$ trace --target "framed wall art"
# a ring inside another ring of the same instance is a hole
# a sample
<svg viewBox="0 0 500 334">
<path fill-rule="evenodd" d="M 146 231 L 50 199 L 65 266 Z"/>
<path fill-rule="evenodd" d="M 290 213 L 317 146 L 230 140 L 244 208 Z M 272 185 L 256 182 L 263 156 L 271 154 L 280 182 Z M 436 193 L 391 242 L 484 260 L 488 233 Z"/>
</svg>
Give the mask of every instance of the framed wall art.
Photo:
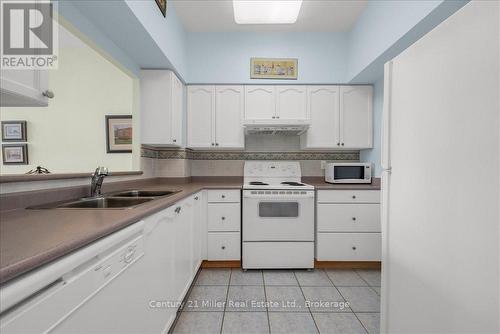
<svg viewBox="0 0 500 334">
<path fill-rule="evenodd" d="M 105 115 L 106 125 L 106 143 L 107 153 L 132 153 L 132 115 Z"/>
<path fill-rule="evenodd" d="M 250 78 L 255 79 L 285 79 L 296 80 L 298 75 L 298 68 L 297 70 L 298 60 L 296 59 L 265 58 L 251 58 L 250 64 L 251 70 Z"/>
<path fill-rule="evenodd" d="M 28 151 L 27 144 L 2 144 L 2 156 L 4 165 L 28 165 Z"/>
<path fill-rule="evenodd" d="M 27 142 L 27 121 L 1 121 L 2 130 L 1 128 L 2 137 L 2 141 Z"/>
<path fill-rule="evenodd" d="M 168 0 L 156 0 L 156 2 L 163 16 L 166 17 L 167 1 Z"/>
</svg>

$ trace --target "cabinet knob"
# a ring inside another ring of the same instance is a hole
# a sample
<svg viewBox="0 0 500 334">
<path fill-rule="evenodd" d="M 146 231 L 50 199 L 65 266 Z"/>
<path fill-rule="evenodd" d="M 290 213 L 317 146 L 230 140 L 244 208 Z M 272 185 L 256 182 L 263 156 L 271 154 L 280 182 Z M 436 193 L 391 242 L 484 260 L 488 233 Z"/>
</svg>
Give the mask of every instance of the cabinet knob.
<svg viewBox="0 0 500 334">
<path fill-rule="evenodd" d="M 337 146 L 340 146 L 340 143 L 337 143 Z"/>
<path fill-rule="evenodd" d="M 272 115 L 272 119 L 275 119 L 277 117 L 273 116 Z"/>
<path fill-rule="evenodd" d="M 354 195 L 351 197 L 354 199 L 356 199 L 356 196 Z"/>
<path fill-rule="evenodd" d="M 176 139 L 173 139 L 174 144 L 176 141 Z"/>
<path fill-rule="evenodd" d="M 216 145 L 214 144 L 216 143 L 211 143 L 212 146 Z"/>
<path fill-rule="evenodd" d="M 50 90 L 44 90 L 46 91 L 42 92 L 42 95 L 50 99 L 54 98 L 55 94 Z"/>
<path fill-rule="evenodd" d="M 281 118 L 279 117 L 281 116 L 276 116 L 277 119 Z"/>
<path fill-rule="evenodd" d="M 225 220 L 226 219 L 223 215 L 223 217 L 221 217 L 221 220 Z"/>
<path fill-rule="evenodd" d="M 199 199 L 197 195 L 196 197 L 193 198 L 196 200 L 198 200 Z"/>
<path fill-rule="evenodd" d="M 220 195 L 222 196 L 220 197 L 224 199 L 225 197 L 225 195 Z"/>
<path fill-rule="evenodd" d="M 219 146 L 219 143 L 214 144 L 217 146 Z"/>
<path fill-rule="evenodd" d="M 223 246 L 221 248 L 222 250 L 226 250 L 224 249 L 227 247 Z"/>
<path fill-rule="evenodd" d="M 179 207 L 176 207 L 175 211 L 176 213 L 180 213 L 181 209 L 180 205 Z"/>
<path fill-rule="evenodd" d="M 352 246 L 352 249 L 355 250 L 356 250 L 356 246 Z"/>
<path fill-rule="evenodd" d="M 356 221 L 356 217 L 352 217 L 352 220 L 355 221 Z"/>
<path fill-rule="evenodd" d="M 344 146 L 344 143 L 341 143 L 341 146 Z"/>
</svg>

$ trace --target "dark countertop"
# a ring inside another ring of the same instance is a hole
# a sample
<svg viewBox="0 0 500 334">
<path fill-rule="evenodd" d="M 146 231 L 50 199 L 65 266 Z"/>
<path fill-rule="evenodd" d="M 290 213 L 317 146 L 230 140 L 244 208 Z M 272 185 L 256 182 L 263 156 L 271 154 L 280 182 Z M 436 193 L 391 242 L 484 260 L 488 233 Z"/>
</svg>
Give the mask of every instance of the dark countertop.
<svg viewBox="0 0 500 334">
<path fill-rule="evenodd" d="M 372 178 L 372 184 L 337 184 L 325 183 L 324 178 L 314 177 L 303 177 L 302 180 L 303 182 L 314 186 L 316 190 L 381 190 L 381 178 Z"/>
<path fill-rule="evenodd" d="M 0 228 L 0 284 L 58 258 L 138 221 L 143 218 L 173 205 L 183 199 L 203 189 L 242 189 L 242 182 L 219 180 L 215 182 L 195 182 L 183 184 L 164 184 L 140 187 L 146 190 L 181 190 L 177 194 L 145 203 L 134 208 L 126 209 L 41 209 L 37 210 L 21 209 L 1 211 Z"/>
<path fill-rule="evenodd" d="M 36 210 L 24 209 L 5 210 L 0 212 L 0 284 L 76 250 L 138 221 L 147 216 L 171 206 L 183 199 L 203 189 L 242 189 L 242 180 L 218 178 L 209 181 L 205 181 L 197 179 L 193 182 L 177 184 L 173 183 L 163 183 L 141 186 L 140 189 L 149 190 L 181 190 L 170 197 L 161 198 L 129 209 L 40 209 Z M 321 178 L 309 178 L 304 177 L 302 181 L 311 184 L 320 190 L 364 189 L 375 190 L 380 190 L 380 179 L 375 178 L 371 184 L 351 185 L 336 185 L 327 183 Z"/>
</svg>

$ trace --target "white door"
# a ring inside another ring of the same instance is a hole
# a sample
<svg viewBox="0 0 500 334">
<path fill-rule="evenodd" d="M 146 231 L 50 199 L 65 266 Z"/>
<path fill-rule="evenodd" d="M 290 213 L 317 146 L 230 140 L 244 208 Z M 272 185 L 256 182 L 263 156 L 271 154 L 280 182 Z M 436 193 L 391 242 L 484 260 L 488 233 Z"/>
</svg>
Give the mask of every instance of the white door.
<svg viewBox="0 0 500 334">
<path fill-rule="evenodd" d="M 275 87 L 276 86 L 245 86 L 245 120 L 267 120 L 274 119 L 276 116 Z"/>
<path fill-rule="evenodd" d="M 307 108 L 306 103 L 307 99 L 306 86 L 291 86 L 276 86 L 276 95 L 277 107 L 276 118 L 283 120 L 303 120 L 307 119 Z"/>
<path fill-rule="evenodd" d="M 373 130 L 372 119 L 373 112 L 372 107 L 373 91 L 372 86 L 340 86 L 340 135 L 342 148 L 353 148 L 357 149 L 364 148 L 372 148 L 372 134 Z"/>
<path fill-rule="evenodd" d="M 215 86 L 190 86 L 188 87 L 187 132 L 187 146 L 193 148 L 207 148 L 215 146 L 215 142 L 213 136 L 213 132 L 214 122 L 213 122 L 215 107 Z"/>
<path fill-rule="evenodd" d="M 216 86 L 216 109 L 215 137 L 216 147 L 227 148 L 244 148 L 244 129 L 242 125 L 242 121 L 244 104 L 244 93 L 243 86 Z"/>
<path fill-rule="evenodd" d="M 307 88 L 307 108 L 308 116 L 311 120 L 311 124 L 308 130 L 302 137 L 302 147 L 308 149 L 331 149 L 340 147 L 339 128 L 339 86 L 311 86 Z"/>
<path fill-rule="evenodd" d="M 182 146 L 183 128 L 182 116 L 183 114 L 183 107 L 184 87 L 181 81 L 177 77 L 174 73 L 171 73 L 172 78 L 171 82 L 172 88 L 171 94 L 172 94 L 172 116 L 171 130 L 172 144 Z"/>
</svg>

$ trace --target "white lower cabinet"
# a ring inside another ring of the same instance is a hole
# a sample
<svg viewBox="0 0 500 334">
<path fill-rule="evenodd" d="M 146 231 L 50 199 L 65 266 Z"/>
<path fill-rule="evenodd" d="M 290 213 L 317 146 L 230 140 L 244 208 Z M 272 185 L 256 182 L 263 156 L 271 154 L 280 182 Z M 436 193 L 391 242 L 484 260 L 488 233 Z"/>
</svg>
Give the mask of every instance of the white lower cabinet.
<svg viewBox="0 0 500 334">
<path fill-rule="evenodd" d="M 208 260 L 219 261 L 236 260 L 240 260 L 240 250 L 241 246 L 240 239 L 240 232 L 208 232 Z"/>
<path fill-rule="evenodd" d="M 241 238 L 240 234 L 241 228 L 241 194 L 240 190 L 207 190 L 207 197 L 208 201 L 207 208 L 207 259 L 214 261 L 241 260 Z"/>
<path fill-rule="evenodd" d="M 318 233 L 317 241 L 318 245 L 317 250 L 317 261 L 381 261 L 381 233 Z"/>
<path fill-rule="evenodd" d="M 321 261 L 381 261 L 381 253 L 380 192 L 376 190 L 319 190 L 317 194 L 317 223 L 316 246 L 316 260 Z"/>
</svg>

